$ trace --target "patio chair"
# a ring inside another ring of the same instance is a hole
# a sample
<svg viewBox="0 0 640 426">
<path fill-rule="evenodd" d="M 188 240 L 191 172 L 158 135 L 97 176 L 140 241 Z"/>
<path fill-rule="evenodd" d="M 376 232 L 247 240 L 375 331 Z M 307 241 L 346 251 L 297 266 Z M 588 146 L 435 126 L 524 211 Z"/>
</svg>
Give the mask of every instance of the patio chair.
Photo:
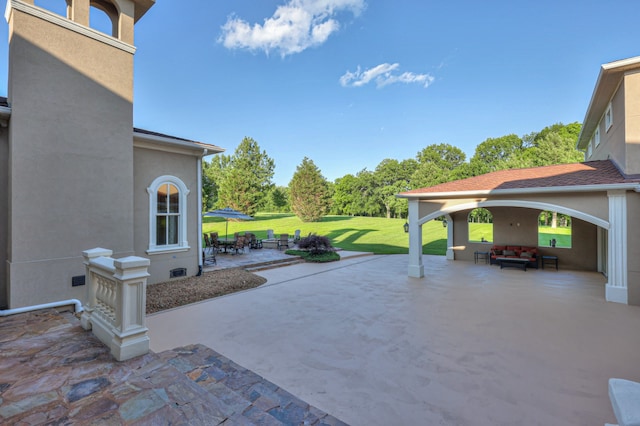
<svg viewBox="0 0 640 426">
<path fill-rule="evenodd" d="M 268 229 L 267 232 L 267 239 L 275 239 L 275 237 L 274 233 L 272 229 Z"/>
<path fill-rule="evenodd" d="M 216 255 L 216 249 L 212 248 L 210 252 L 207 254 L 206 250 L 202 250 L 202 262 L 203 266 L 212 265 L 213 265 L 217 264 Z"/>
<path fill-rule="evenodd" d="M 258 249 L 262 248 L 262 240 L 257 239 L 256 235 L 252 233 L 251 236 L 250 240 L 249 245 L 251 249 Z"/>
<path fill-rule="evenodd" d="M 205 241 L 204 249 L 205 253 L 207 251 L 211 252 L 213 247 L 210 237 L 206 234 L 204 234 L 204 243 Z"/>
<path fill-rule="evenodd" d="M 298 229 L 299 230 L 295 230 L 294 234 L 294 238 L 293 240 L 294 244 L 297 244 L 299 240 L 300 242 L 301 237 L 300 235 L 301 231 Z"/>
<path fill-rule="evenodd" d="M 241 250 L 244 254 L 245 241 L 245 237 L 243 236 L 238 236 L 238 237 L 233 247 L 237 255 L 240 251 Z"/>
<path fill-rule="evenodd" d="M 278 248 L 279 250 L 285 247 L 288 248 L 289 248 L 289 243 L 288 234 L 280 234 L 280 237 L 278 241 Z"/>
<path fill-rule="evenodd" d="M 210 233 L 210 238 L 211 244 L 214 249 L 219 250 L 220 244 L 218 238 L 218 233 L 216 232 L 212 233 Z"/>
</svg>

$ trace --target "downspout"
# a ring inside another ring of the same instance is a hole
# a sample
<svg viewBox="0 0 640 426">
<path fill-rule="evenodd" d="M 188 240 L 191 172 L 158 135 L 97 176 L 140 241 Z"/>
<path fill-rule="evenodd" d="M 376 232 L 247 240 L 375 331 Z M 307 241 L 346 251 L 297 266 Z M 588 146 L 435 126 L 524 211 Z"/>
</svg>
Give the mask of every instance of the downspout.
<svg viewBox="0 0 640 426">
<path fill-rule="evenodd" d="M 199 264 L 197 276 L 201 275 L 203 270 L 202 247 L 202 161 L 203 157 L 207 155 L 208 151 L 207 149 L 204 149 L 201 156 L 198 157 L 197 164 L 197 187 L 198 221 L 198 241 L 197 245 L 198 249 L 198 264 Z"/>
<path fill-rule="evenodd" d="M 43 304 L 12 309 L 4 310 L 0 310 L 0 317 L 23 313 L 32 311 L 53 308 L 60 307 L 70 305 L 75 305 L 75 312 L 78 313 L 83 311 L 82 303 L 76 299 L 71 299 L 67 300 Z"/>
</svg>

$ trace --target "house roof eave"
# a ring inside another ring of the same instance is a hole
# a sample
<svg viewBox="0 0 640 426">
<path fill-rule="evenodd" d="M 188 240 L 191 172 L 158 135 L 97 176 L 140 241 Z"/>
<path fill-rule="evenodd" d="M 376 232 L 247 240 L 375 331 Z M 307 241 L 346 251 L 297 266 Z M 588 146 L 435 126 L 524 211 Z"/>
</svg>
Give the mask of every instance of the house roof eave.
<svg viewBox="0 0 640 426">
<path fill-rule="evenodd" d="M 582 128 L 576 146 L 580 150 L 584 150 L 604 113 L 613 95 L 619 86 L 621 79 L 627 71 L 640 68 L 640 56 L 633 57 L 608 63 L 602 65 L 594 89 L 593 93 L 582 124 Z"/>
<path fill-rule="evenodd" d="M 140 129 L 134 128 L 134 140 L 139 140 L 150 143 L 176 147 L 193 151 L 195 151 L 201 156 L 210 155 L 220 153 L 225 151 L 224 148 L 218 147 L 218 146 L 201 142 L 172 137 L 152 132 L 145 131 Z"/>
<path fill-rule="evenodd" d="M 600 192 L 616 190 L 635 191 L 640 193 L 640 183 L 635 182 L 631 183 L 604 184 L 596 185 L 584 185 L 568 186 L 525 188 L 503 189 L 460 191 L 438 192 L 410 193 L 405 193 L 395 194 L 399 198 L 404 198 L 409 200 L 416 199 L 420 200 L 458 198 L 481 197 L 509 195 L 546 194 L 557 193 L 594 192 Z"/>
</svg>

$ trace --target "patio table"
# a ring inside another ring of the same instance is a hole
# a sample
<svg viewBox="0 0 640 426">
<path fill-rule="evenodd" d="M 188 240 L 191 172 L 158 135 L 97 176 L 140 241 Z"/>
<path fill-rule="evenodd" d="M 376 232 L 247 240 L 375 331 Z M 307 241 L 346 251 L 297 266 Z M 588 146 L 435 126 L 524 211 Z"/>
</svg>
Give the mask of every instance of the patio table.
<svg viewBox="0 0 640 426">
<path fill-rule="evenodd" d="M 508 266 L 517 266 L 522 267 L 523 271 L 527 271 L 527 265 L 529 261 L 529 259 L 519 258 L 497 257 L 496 260 L 500 266 L 500 269 L 503 269 L 503 267 Z"/>
<path fill-rule="evenodd" d="M 223 247 L 225 253 L 227 252 L 227 248 L 229 247 L 233 247 L 235 245 L 236 241 L 235 239 L 219 239 L 218 242 L 221 247 Z"/>
</svg>

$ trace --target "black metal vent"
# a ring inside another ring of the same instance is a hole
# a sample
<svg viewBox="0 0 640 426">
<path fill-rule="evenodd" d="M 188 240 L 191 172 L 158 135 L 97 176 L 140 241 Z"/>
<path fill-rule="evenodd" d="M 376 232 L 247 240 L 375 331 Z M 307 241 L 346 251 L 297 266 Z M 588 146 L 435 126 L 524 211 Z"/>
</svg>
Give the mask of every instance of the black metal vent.
<svg viewBox="0 0 640 426">
<path fill-rule="evenodd" d="M 185 268 L 176 268 L 170 271 L 170 278 L 183 277 L 185 277 L 187 274 L 187 269 Z"/>
<path fill-rule="evenodd" d="M 76 276 L 72 277 L 72 287 L 80 286 L 84 286 L 85 284 L 85 275 L 81 275 L 83 276 Z"/>
</svg>

